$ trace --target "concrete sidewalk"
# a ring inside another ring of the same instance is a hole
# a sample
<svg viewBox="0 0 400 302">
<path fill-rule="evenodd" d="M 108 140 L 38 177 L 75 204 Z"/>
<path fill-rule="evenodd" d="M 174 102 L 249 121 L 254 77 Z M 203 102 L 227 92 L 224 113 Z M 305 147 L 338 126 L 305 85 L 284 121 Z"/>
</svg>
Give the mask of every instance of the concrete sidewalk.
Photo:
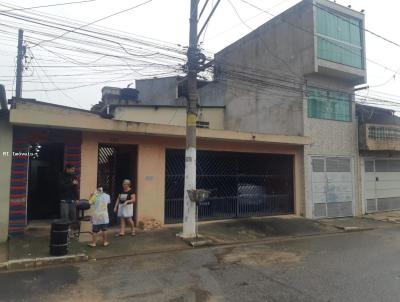
<svg viewBox="0 0 400 302">
<path fill-rule="evenodd" d="M 109 237 L 110 245 L 106 247 L 98 246 L 94 248 L 87 246 L 90 236 L 82 233 L 80 240 L 71 239 L 68 257 L 49 257 L 49 225 L 44 227 L 29 230 L 26 236 L 19 238 L 12 238 L 5 244 L 0 245 L 0 269 L 19 269 L 35 267 L 50 264 L 104 259 L 118 257 L 191 249 L 192 247 L 175 235 L 181 231 L 181 226 L 174 226 L 152 231 L 138 231 L 136 236 L 125 235 L 124 237 L 114 237 L 118 230 L 116 227 L 109 230 Z M 199 224 L 199 232 L 209 245 L 218 245 L 237 244 L 256 241 L 281 240 L 296 237 L 330 234 L 347 231 L 339 226 L 346 224 L 353 227 L 358 226 L 360 230 L 381 227 L 389 223 L 357 218 L 334 219 L 319 221 L 306 219 L 293 216 L 283 216 L 279 217 L 241 219 L 225 221 L 203 223 Z"/>
<path fill-rule="evenodd" d="M 364 218 L 373 220 L 381 222 L 388 222 L 400 224 L 400 211 L 387 211 L 389 212 L 385 212 L 373 213 L 365 215 Z"/>
<path fill-rule="evenodd" d="M 317 220 L 319 221 L 319 223 L 342 230 L 346 232 L 359 231 L 363 231 L 381 228 L 390 227 L 394 225 L 385 221 L 381 220 L 381 221 L 374 219 L 366 219 L 366 216 L 362 216 L 360 217 L 356 217 L 334 218 Z"/>
</svg>

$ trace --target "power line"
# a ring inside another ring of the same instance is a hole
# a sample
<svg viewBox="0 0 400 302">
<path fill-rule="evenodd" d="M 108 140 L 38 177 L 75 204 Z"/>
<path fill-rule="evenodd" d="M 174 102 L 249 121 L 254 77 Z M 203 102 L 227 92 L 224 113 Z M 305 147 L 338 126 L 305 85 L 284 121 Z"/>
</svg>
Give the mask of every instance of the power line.
<svg viewBox="0 0 400 302">
<path fill-rule="evenodd" d="M 123 43 L 133 43 L 144 46 L 152 48 L 156 48 L 171 52 L 173 52 L 181 55 L 185 55 L 185 52 L 183 48 L 174 48 L 167 46 L 150 42 L 143 40 L 128 38 L 120 35 L 112 34 L 108 34 L 104 31 L 98 31 L 91 29 L 92 27 L 88 29 L 82 29 L 78 32 L 73 32 L 77 35 L 83 36 L 86 38 L 97 39 L 106 42 L 115 43 L 117 39 L 125 42 Z M 14 14 L 1 14 L 7 17 L 27 22 L 31 24 L 36 24 L 36 28 L 42 31 L 32 30 L 34 26 L 30 25 L 30 28 L 26 28 L 31 32 L 37 34 L 46 35 L 50 37 L 54 37 L 58 36 L 54 30 L 58 30 L 63 31 L 76 29 L 69 23 L 63 23 L 51 21 L 33 17 Z M 6 24 L 0 24 L 3 26 L 12 28 L 17 29 L 24 26 L 19 23 L 14 26 L 10 26 L 10 21 Z M 42 28 L 42 27 L 46 27 L 54 31 L 51 33 L 47 32 L 43 32 Z"/>
<path fill-rule="evenodd" d="M 206 36 L 207 31 L 209 24 L 209 22 L 208 22 L 205 27 L 203 34 L 203 38 L 201 42 L 197 43 L 200 45 L 203 44 L 204 40 Z M 203 11 L 206 7 L 209 1 L 210 0 L 206 0 L 206 2 L 203 8 L 202 13 Z M 212 0 L 211 7 L 214 7 L 214 0 Z M 198 40 L 200 40 L 200 36 L 202 35 L 198 35 Z M 199 19 L 201 18 L 201 14 L 200 13 Z"/>
<path fill-rule="evenodd" d="M 209 41 L 214 39 L 227 32 L 228 32 L 237 27 L 240 25 L 244 25 L 243 24 L 242 22 L 239 22 L 223 31 L 218 33 L 211 37 L 207 39 L 205 39 L 205 41 Z M 290 1 L 292 0 L 283 0 L 278 3 L 267 9 L 267 10 L 271 10 L 281 5 L 286 2 Z M 263 14 L 265 12 L 260 12 L 250 17 L 243 21 L 247 22 Z"/>
<path fill-rule="evenodd" d="M 47 92 L 43 81 L 42 81 L 40 76 L 38 72 L 37 71 L 37 76 L 39 79 L 40 83 L 42 87 L 45 92 L 46 98 L 47 98 L 47 102 L 50 102 L 50 100 L 48 92 Z M 33 58 L 34 58 L 33 54 L 29 48 L 27 49 L 29 53 L 30 52 Z M 29 80 L 24 80 L 24 82 L 29 82 Z"/>
<path fill-rule="evenodd" d="M 217 81 L 223 81 L 234 80 L 235 82 L 230 81 L 229 84 L 232 88 L 238 84 L 245 87 L 245 89 L 249 89 L 248 84 L 253 85 L 261 89 L 270 88 L 279 89 L 286 92 L 297 93 L 305 94 L 307 90 L 304 87 L 313 87 L 325 90 L 329 88 L 314 85 L 310 85 L 307 83 L 305 83 L 292 86 L 288 86 L 287 84 L 275 81 L 271 81 L 270 79 L 266 79 L 261 76 L 259 77 L 255 77 L 254 74 L 247 74 L 242 72 L 234 72 L 230 71 L 223 74 L 221 78 L 217 78 Z M 372 97 L 366 97 L 356 93 L 347 91 L 336 90 L 334 91 L 351 96 L 357 98 L 365 98 L 368 102 L 372 102 L 376 103 L 380 102 L 380 104 L 400 107 L 400 102 L 395 102 L 392 100 L 388 100 L 380 98 Z M 298 102 L 302 102 L 302 99 L 298 99 Z"/>
<path fill-rule="evenodd" d="M 70 33 L 74 32 L 83 28 L 94 24 L 107 19 L 126 12 L 137 8 L 149 3 L 153 1 L 154 0 L 148 0 L 146 1 L 141 3 L 137 5 L 122 10 L 106 16 L 88 23 L 81 26 L 77 28 L 69 30 L 62 34 L 54 38 L 49 40 L 45 40 L 34 45 L 31 47 L 34 47 L 43 43 L 47 43 L 48 42 L 53 41 L 62 37 L 69 33 Z"/>
<path fill-rule="evenodd" d="M 100 56 L 100 59 L 102 57 L 112 58 L 120 60 L 123 62 L 128 59 L 132 59 L 129 57 L 123 56 L 107 53 L 102 53 L 97 51 L 93 53 L 93 50 L 79 48 L 73 47 L 75 48 L 71 48 L 69 45 L 67 50 L 82 53 L 82 52 L 96 55 Z M 64 55 L 63 55 L 61 59 L 72 62 L 74 64 L 79 65 L 83 65 L 88 68 L 92 69 L 94 68 L 88 65 L 93 65 L 93 63 L 91 62 L 79 62 L 75 59 L 69 58 Z M 149 57 L 159 53 L 160 52 L 148 54 L 150 53 L 138 54 L 139 53 L 132 54 L 132 52 L 125 47 L 121 45 L 120 44 L 121 48 L 125 48 L 124 51 L 130 55 L 136 56 Z M 144 60 L 144 61 L 145 63 L 152 64 L 153 67 L 158 65 L 159 67 L 166 68 L 170 69 L 171 64 L 154 64 L 154 60 Z M 140 73 L 136 68 L 134 72 L 138 73 L 140 76 L 144 76 L 144 74 Z M 65 45 L 64 47 L 60 45 L 59 49 L 62 49 L 66 50 Z M 103 47 L 106 45 L 100 45 L 96 42 L 96 46 L 100 46 Z M 127 68 L 128 66 L 130 69 L 132 64 L 127 64 Z M 175 67 L 174 69 L 174 73 L 175 75 L 177 69 Z M 99 58 L 95 58 L 97 59 L 91 61 L 97 61 Z M 169 70 L 168 73 L 171 74 L 171 70 Z M 82 42 L 77 40 L 74 42 Z M 137 57 L 134 61 L 138 61 Z M 52 52 L 51 50 L 47 49 L 48 51 Z M 107 66 L 107 68 L 108 68 L 113 66 Z M 164 53 L 160 55 L 164 56 Z M 151 73 L 154 74 L 154 71 Z M 93 38 L 97 38 L 99 37 L 95 37 Z M 93 44 L 92 42 L 89 44 Z M 33 20 L 28 20 L 31 21 Z M 110 41 L 113 42 L 115 41 Z M 109 48 L 111 47 L 106 47 Z"/>
<path fill-rule="evenodd" d="M 129 56 L 150 57 L 156 55 L 166 56 L 165 55 L 165 54 L 158 52 L 160 51 L 150 53 L 146 53 L 140 54 L 136 53 L 132 53 L 130 49 L 125 46 L 125 52 L 129 52 Z M 112 43 L 123 44 L 114 40 L 105 39 L 101 37 L 90 35 L 90 38 L 103 40 L 103 41 Z M 82 40 L 70 39 L 69 37 L 69 40 L 81 43 L 83 42 Z M 114 48 L 109 45 L 108 44 L 107 49 L 109 49 L 115 51 L 115 46 Z M 103 44 L 101 45 L 97 43 L 94 45 L 104 47 L 107 45 Z M 174 56 L 176 57 L 171 57 L 171 59 L 174 58 L 182 60 L 182 57 L 178 57 Z M 85 45 L 89 43 L 89 44 L 93 44 L 93 42 L 85 41 Z M 159 47 L 159 45 L 149 45 L 152 47 Z M 36 21 L 23 19 L 26 21 L 31 21 L 35 22 Z M 40 23 L 40 24 L 45 26 L 45 25 L 49 26 L 46 24 Z M 17 16 L 11 16 L 13 17 L 20 18 Z M 166 58 L 170 57 L 171 56 L 167 55 Z M 80 31 L 78 34 L 82 34 Z M 83 49 L 79 49 L 80 52 Z M 30 31 L 35 32 L 35 31 L 30 30 Z M 182 51 L 180 53 L 183 55 Z M 141 43 L 141 41 L 138 42 Z M 44 34 L 46 33 L 41 33 Z M 170 50 L 172 49 L 167 49 Z"/>
<path fill-rule="evenodd" d="M 283 99 L 280 99 L 281 103 L 280 105 L 285 106 L 285 103 L 288 104 L 287 101 L 290 101 L 290 103 L 300 107 L 295 110 L 291 107 L 291 111 L 296 111 L 303 112 L 302 105 L 304 101 L 304 97 L 303 96 L 308 94 L 306 87 L 308 87 L 306 83 L 303 87 L 296 89 L 288 90 L 284 87 L 281 88 L 282 91 L 290 92 L 292 94 L 287 94 L 277 93 L 276 87 L 271 86 L 268 81 L 255 81 L 250 78 L 235 78 L 228 76 L 222 79 L 218 79 L 218 81 L 226 82 L 229 87 L 233 88 L 237 88 L 241 90 L 245 96 L 247 90 L 254 92 L 250 85 L 252 85 L 258 88 L 257 95 L 264 96 L 266 100 L 271 98 L 271 94 L 281 97 Z M 400 102 L 394 102 L 393 100 L 389 100 L 380 98 L 372 97 L 369 98 L 358 94 L 347 92 L 343 93 L 354 98 L 354 100 L 350 99 L 350 103 L 359 103 L 359 100 L 364 99 L 368 104 L 372 104 L 389 107 L 400 109 Z M 331 100 L 342 101 L 342 100 L 332 96 L 326 100 Z M 321 89 L 326 89 L 314 85 L 310 87 Z M 236 80 L 234 82 L 228 81 L 234 79 Z M 342 93 L 341 91 L 336 91 Z"/>
<path fill-rule="evenodd" d="M 139 53 L 133 54 L 129 49 L 131 48 L 124 48 L 129 50 L 129 56 L 125 56 L 128 58 L 137 56 L 138 57 L 156 57 L 159 55 L 158 57 L 161 58 L 165 57 L 165 59 L 172 60 L 172 59 L 178 61 L 183 61 L 181 58 L 177 57 L 164 56 L 164 54 L 160 53 L 145 53 L 141 54 Z M 71 42 L 75 42 L 80 44 L 88 46 L 92 44 L 97 47 L 102 48 L 116 52 L 116 51 L 115 47 L 111 47 L 111 45 L 101 44 L 88 41 L 87 42 L 85 42 L 81 40 L 68 38 Z M 53 44 L 55 45 L 59 45 L 65 48 L 70 48 L 73 46 L 69 46 L 64 43 L 62 44 Z M 38 39 L 28 35 L 27 37 L 28 39 L 34 41 Z M 114 40 L 109 42 L 114 43 Z M 26 31 L 31 32 L 29 29 Z M 52 44 L 54 43 L 56 42 L 52 42 Z M 43 45 L 38 45 L 41 46 Z"/>
<path fill-rule="evenodd" d="M 205 21 L 202 27 L 198 33 L 197 34 L 197 41 L 198 41 L 200 36 L 201 36 L 202 33 L 205 29 L 214 13 L 219 5 L 221 0 L 217 0 L 217 1 L 213 7 L 209 15 Z"/>
<path fill-rule="evenodd" d="M 104 84 L 114 82 L 123 82 L 125 81 L 132 82 L 132 78 L 127 79 L 125 75 L 118 78 L 113 79 L 94 82 L 89 83 L 80 85 L 72 86 L 61 88 L 57 86 L 56 86 L 54 81 L 50 81 L 55 87 L 55 89 L 46 89 L 45 91 L 49 92 L 52 91 L 59 91 L 72 90 L 86 87 L 95 86 L 102 84 Z M 29 92 L 40 92 L 44 90 L 38 89 L 23 90 Z M 154 74 L 150 76 L 153 76 L 168 75 L 171 73 L 162 73 L 158 74 Z"/>
<path fill-rule="evenodd" d="M 31 7 L 27 7 L 12 9 L 4 10 L 0 10 L 1 13 L 8 12 L 18 11 L 22 11 L 34 9 L 41 8 L 45 8 L 58 6 L 62 6 L 74 4 L 79 4 L 96 1 L 98 0 L 82 0 L 84 1 L 69 2 L 46 5 L 43 5 Z"/>
<path fill-rule="evenodd" d="M 203 7 L 200 12 L 198 18 L 198 20 L 200 20 L 202 15 L 206 8 L 208 4 L 209 0 L 206 0 L 205 5 L 204 3 Z"/>
<path fill-rule="evenodd" d="M 182 60 L 184 54 L 183 51 L 178 51 L 182 57 L 172 56 L 164 53 L 160 53 L 159 48 L 164 49 L 167 51 L 175 51 L 170 48 L 166 48 L 159 45 L 151 44 L 141 41 L 132 41 L 138 44 L 142 44 L 147 47 L 157 49 L 157 51 L 152 53 L 146 53 L 142 55 L 136 53 L 132 53 L 132 51 L 129 47 L 122 45 L 124 44 L 115 40 L 104 38 L 97 35 L 103 35 L 103 33 L 99 33 L 89 30 L 85 29 L 75 33 L 93 39 L 101 40 L 102 41 L 119 45 L 124 52 L 130 56 L 150 56 L 159 55 L 162 57 Z M 66 29 L 63 27 L 71 27 L 63 24 L 57 25 L 52 25 L 48 24 L 48 21 L 42 21 L 24 17 L 12 15 L 8 17 L 20 19 L 27 22 L 32 22 L 38 24 L 42 26 L 46 26 L 64 31 Z M 115 48 L 110 46 L 111 45 L 100 44 L 97 42 L 85 40 L 85 45 L 89 44 L 90 45 L 92 44 L 98 46 L 105 47 L 116 52 Z M 30 29 L 27 30 L 36 34 L 49 35 L 52 39 L 60 35 L 54 35 L 42 32 L 35 31 Z M 77 42 L 78 43 L 84 42 L 80 39 L 67 38 L 68 40 Z M 36 38 L 30 37 L 31 40 L 37 40 Z M 132 46 L 139 49 L 141 49 L 136 46 Z M 8 26 L 9 25 L 1 24 L 4 26 Z M 41 42 L 33 42 L 38 44 Z M 90 32 L 88 34 L 84 32 Z"/>
<path fill-rule="evenodd" d="M 63 88 L 58 87 L 54 81 L 48 76 L 43 68 L 38 62 L 31 49 L 29 49 L 29 50 L 33 57 L 36 64 L 36 67 L 38 67 L 53 85 L 56 89 L 44 89 L 46 90 L 29 89 L 24 91 L 29 92 L 37 92 L 42 91 L 46 92 L 53 91 L 59 91 L 69 98 L 71 99 L 71 97 L 62 92 L 68 90 L 76 89 L 85 87 L 94 86 L 101 84 L 112 82 L 131 81 L 132 81 L 132 78 L 126 79 L 127 74 L 124 74 L 121 76 L 116 77 L 108 80 L 104 80 L 90 83 L 73 86 L 71 86 Z M 73 98 L 72 100 L 79 106 L 80 106 Z M 169 73 L 164 73 L 167 74 L 171 74 L 171 72 L 167 72 Z M 161 74 L 156 74 L 159 75 Z"/>
<path fill-rule="evenodd" d="M 154 42 L 146 42 L 143 40 L 139 40 L 136 38 L 133 39 L 125 35 L 133 36 L 132 33 L 127 33 L 119 30 L 117 33 L 112 33 L 109 28 L 96 26 L 93 28 L 98 28 L 98 31 L 92 30 L 85 30 L 87 29 L 80 30 L 79 34 L 83 34 L 80 32 L 86 32 L 95 33 L 104 36 L 121 39 L 128 42 L 132 42 L 134 41 L 150 46 L 150 43 L 153 43 L 152 46 L 155 46 L 161 49 L 172 51 L 176 51 L 176 48 L 174 48 L 158 45 L 160 44 L 154 44 Z M 42 22 L 47 22 L 49 19 L 54 20 L 58 20 L 56 24 L 60 25 L 59 20 L 68 20 L 68 24 L 63 24 L 64 27 L 68 27 L 71 29 L 82 26 L 82 23 L 79 21 L 63 17 L 63 18 L 57 16 L 53 17 L 53 15 L 46 14 L 40 13 L 33 13 L 33 14 L 46 17 L 46 20 Z M 181 45 L 175 44 L 175 46 L 179 46 L 179 53 L 185 56 L 186 52 Z M 26 16 L 18 16 L 14 15 L 8 17 L 12 17 L 21 19 L 26 20 Z M 144 36 L 145 39 L 156 41 L 160 41 L 161 40 L 152 39 Z M 163 43 L 172 44 L 168 42 L 162 41 Z M 33 21 L 32 17 L 28 17 L 31 19 L 28 21 Z M 76 24 L 74 28 L 71 24 Z M 134 36 L 143 37 L 139 35 L 138 35 Z M 36 21 L 40 20 L 36 18 Z M 124 35 L 121 35 L 122 32 Z"/>
<path fill-rule="evenodd" d="M 261 79 L 263 84 L 262 87 L 264 88 L 266 84 L 271 84 L 270 80 L 274 86 L 277 83 L 285 85 L 290 85 L 290 89 L 291 91 L 294 84 L 301 87 L 304 85 L 310 85 L 317 88 L 324 89 L 329 89 L 326 82 L 323 82 L 313 79 L 312 80 L 308 79 L 307 80 L 303 79 L 299 81 L 297 78 L 289 79 L 291 78 L 284 77 L 280 74 L 275 74 L 269 70 L 256 68 L 244 65 L 237 64 L 236 62 L 232 64 L 224 62 L 222 62 L 223 66 L 231 67 L 235 69 L 230 69 L 226 71 L 217 66 L 218 67 L 214 70 L 217 74 L 216 77 L 220 80 L 218 77 L 218 73 L 220 72 L 228 74 L 236 71 L 235 78 L 240 80 L 250 82 L 248 79 Z M 359 96 L 349 91 L 337 90 L 339 92 L 352 95 L 353 96 Z M 280 86 L 280 89 L 287 90 L 285 86 Z M 241 74 L 246 75 L 246 79 L 241 78 Z M 227 78 L 233 78 L 228 75 Z M 394 94 L 389 97 L 393 98 Z M 232 85 L 231 81 L 229 85 Z M 253 80 L 253 84 L 255 84 Z"/>
<path fill-rule="evenodd" d="M 288 63 L 276 54 L 269 48 L 268 44 L 260 34 L 259 36 L 260 39 L 263 43 L 265 48 L 271 56 L 272 56 L 280 61 L 285 65 L 289 72 L 291 72 L 294 74 L 296 74 L 292 69 Z M 252 31 L 254 31 L 254 29 L 247 25 L 247 24 L 242 18 L 238 12 L 236 8 L 231 1 L 232 0 L 228 0 L 229 3 L 237 16 L 242 23 L 248 28 Z"/>
<path fill-rule="evenodd" d="M 78 51 L 80 50 L 76 50 L 74 51 Z M 99 52 L 98 54 L 100 55 Z M 60 47 L 60 49 L 61 49 L 61 48 Z M 268 72 L 269 72 L 269 71 L 268 70 Z"/>
<path fill-rule="evenodd" d="M 58 91 L 63 95 L 74 102 L 78 107 L 82 109 L 82 106 L 73 98 L 60 89 L 52 80 L 46 73 L 42 67 L 38 66 L 41 71 L 42 71 L 45 76 L 53 85 L 56 89 Z M 31 53 L 34 61 L 35 61 L 37 65 L 37 63 L 36 59 L 31 50 L 30 51 Z M 44 90 L 46 94 L 48 90 Z M 29 92 L 30 91 L 24 90 L 25 91 Z"/>
<path fill-rule="evenodd" d="M 120 30 L 117 31 L 113 29 L 103 26 L 95 25 L 91 27 L 98 32 L 106 36 L 111 37 L 117 37 L 122 39 L 128 41 L 138 40 L 137 37 L 143 38 L 147 40 L 155 41 L 159 44 L 161 41 L 164 45 L 168 44 L 175 47 L 177 46 L 181 47 L 180 45 L 157 39 L 146 37 L 140 35 L 127 32 Z M 77 26 L 83 25 L 83 22 L 78 20 L 51 14 L 47 13 L 46 14 L 42 12 L 31 11 L 30 14 L 33 15 L 44 17 L 48 20 L 67 21 L 69 25 L 74 24 Z M 8 2 L 8 7 L 12 8 L 19 7 L 15 6 L 11 6 Z M 3 4 L 6 2 L 0 2 L 5 6 L 7 6 Z M 136 38 L 131 38 L 134 36 Z"/>
</svg>

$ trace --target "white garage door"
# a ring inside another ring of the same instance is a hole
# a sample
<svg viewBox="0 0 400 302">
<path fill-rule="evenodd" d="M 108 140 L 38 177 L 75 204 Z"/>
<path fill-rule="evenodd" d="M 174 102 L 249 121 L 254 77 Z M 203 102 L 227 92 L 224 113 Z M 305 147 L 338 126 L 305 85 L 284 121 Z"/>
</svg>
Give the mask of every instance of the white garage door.
<svg viewBox="0 0 400 302">
<path fill-rule="evenodd" d="M 352 158 L 330 157 L 325 158 L 321 157 L 313 157 L 311 161 L 312 165 L 312 189 L 313 213 L 315 218 L 330 217 L 344 217 L 353 215 L 353 177 Z"/>
<path fill-rule="evenodd" d="M 369 213 L 382 211 L 399 210 L 400 208 L 400 160 L 386 159 L 377 159 L 373 160 L 365 160 L 365 172 L 364 185 L 366 204 L 366 212 Z"/>
</svg>

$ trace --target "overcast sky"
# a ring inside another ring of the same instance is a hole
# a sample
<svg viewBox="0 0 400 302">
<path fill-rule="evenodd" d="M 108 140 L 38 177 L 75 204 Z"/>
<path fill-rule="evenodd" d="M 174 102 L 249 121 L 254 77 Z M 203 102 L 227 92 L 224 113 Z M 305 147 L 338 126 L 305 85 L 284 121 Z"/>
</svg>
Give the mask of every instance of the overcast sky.
<svg viewBox="0 0 400 302">
<path fill-rule="evenodd" d="M 32 82 L 25 82 L 23 96 L 49 102 L 83 108 L 88 108 L 99 101 L 101 94 L 101 89 L 106 83 L 79 88 L 60 91 L 54 88 L 62 89 L 80 86 L 76 83 L 90 83 L 113 79 L 108 85 L 124 87 L 135 80 L 135 75 L 125 76 L 121 82 L 105 72 L 86 79 L 81 77 L 71 81 L 71 77 L 46 79 L 45 73 L 49 75 L 69 72 L 70 68 L 48 67 L 52 64 L 60 64 L 52 55 L 37 47 L 31 50 L 42 66 L 42 70 L 32 64 L 25 73 L 25 79 Z M 100 22 L 95 24 L 102 26 L 174 44 L 188 45 L 188 17 L 190 0 L 154 0 L 138 8 Z M 367 57 L 369 61 L 367 66 L 369 90 L 364 92 L 371 96 L 399 102 L 400 112 L 400 78 L 394 77 L 394 71 L 400 71 L 399 48 L 367 33 L 366 35 Z M 350 5 L 356 10 L 364 9 L 366 17 L 366 28 L 400 44 L 398 33 L 400 26 L 399 10 L 400 2 L 393 0 L 338 0 L 337 2 L 344 5 Z M 239 19 L 227 0 L 222 0 L 207 29 L 202 46 L 209 53 L 215 53 L 251 31 Z M 91 2 L 59 7 L 41 8 L 37 11 L 56 15 L 81 21 L 87 23 L 140 3 L 146 0 L 98 0 Z M 5 84 L 8 90 L 6 96 L 11 97 L 12 93 L 17 37 L 16 29 L 14 37 L 10 32 L 10 27 L 6 28 L 1 24 L 18 24 L 18 20 L 8 18 L 0 15 L 0 37 L 2 41 L 0 52 L 0 82 Z M 254 28 L 268 21 L 272 17 L 247 5 L 239 0 L 231 0 L 242 18 L 250 28 Z M 300 1 L 296 0 L 247 0 L 255 5 L 276 15 Z M 73 0 L 13 0 L 11 4 L 26 7 L 65 2 L 69 2 Z M 81 66 L 73 71 L 83 73 L 88 72 L 88 68 Z M 0 12 L 8 8 L 0 5 Z M 7 29 L 7 33 L 2 33 L 2 29 Z M 25 23 L 25 27 L 30 27 L 29 23 Z M 28 90 L 44 90 L 48 92 Z M 205 1 L 201 0 L 200 7 Z M 1 5 L 7 2 L 0 1 Z"/>
</svg>

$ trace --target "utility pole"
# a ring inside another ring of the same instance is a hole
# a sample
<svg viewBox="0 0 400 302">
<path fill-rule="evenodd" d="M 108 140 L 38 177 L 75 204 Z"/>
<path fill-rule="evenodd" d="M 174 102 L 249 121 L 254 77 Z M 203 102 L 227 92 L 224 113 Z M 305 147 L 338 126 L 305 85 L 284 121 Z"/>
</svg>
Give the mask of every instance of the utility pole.
<svg viewBox="0 0 400 302">
<path fill-rule="evenodd" d="M 190 15 L 190 23 L 189 46 L 187 54 L 188 61 L 187 66 L 188 71 L 187 76 L 187 85 L 188 89 L 187 108 L 186 135 L 185 171 L 184 190 L 184 202 L 183 229 L 182 238 L 193 238 L 196 234 L 196 204 L 189 199 L 188 190 L 192 190 L 196 189 L 196 129 L 197 115 L 198 97 L 197 88 L 198 56 L 198 38 L 197 34 L 198 16 L 198 0 L 191 0 Z"/>
<path fill-rule="evenodd" d="M 16 87 L 15 94 L 16 98 L 21 98 L 22 96 L 22 87 L 23 67 L 23 62 L 26 51 L 25 45 L 24 47 L 23 44 L 23 37 L 24 31 L 21 29 L 19 29 L 18 34 L 18 53 L 17 58 L 16 79 Z"/>
</svg>

